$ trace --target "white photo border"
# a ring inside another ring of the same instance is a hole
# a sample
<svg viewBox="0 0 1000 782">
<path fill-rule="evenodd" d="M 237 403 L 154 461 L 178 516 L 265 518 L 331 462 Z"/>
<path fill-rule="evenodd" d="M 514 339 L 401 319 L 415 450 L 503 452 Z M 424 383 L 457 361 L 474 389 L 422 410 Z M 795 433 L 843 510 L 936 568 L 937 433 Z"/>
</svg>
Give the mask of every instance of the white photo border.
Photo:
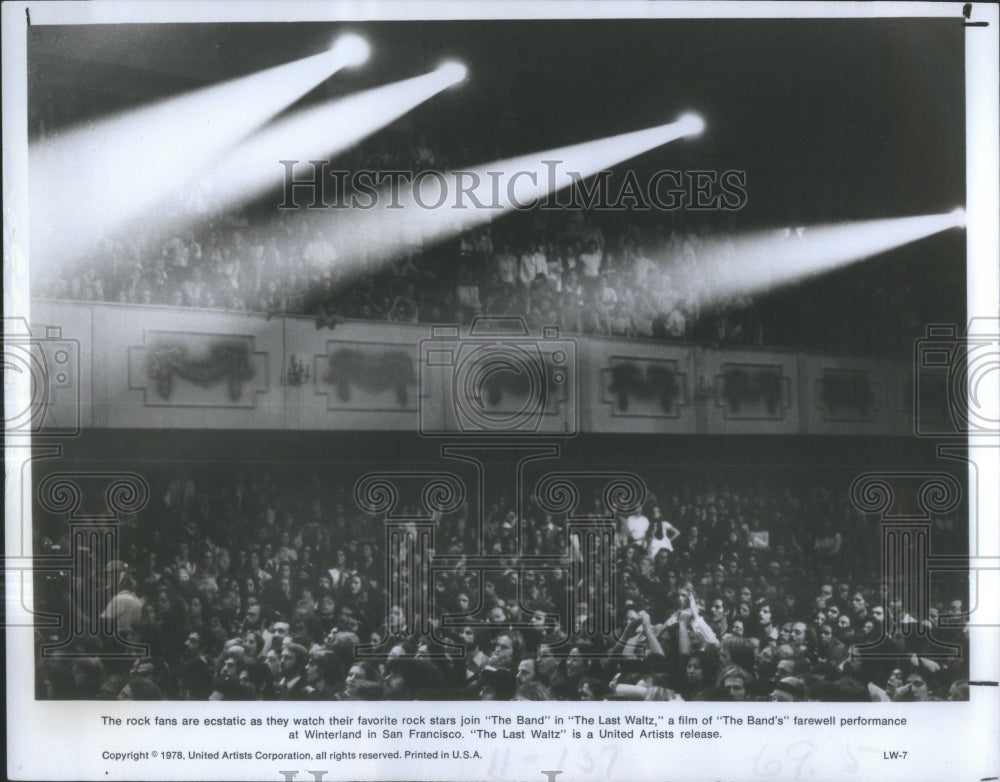
<svg viewBox="0 0 1000 782">
<path fill-rule="evenodd" d="M 260 730 L 103 728 L 99 717 L 109 713 L 122 718 L 152 714 L 149 702 L 36 702 L 31 629 L 6 628 L 7 672 L 7 772 L 10 779 L 283 779 L 282 770 L 298 770 L 297 779 L 313 779 L 312 770 L 327 769 L 324 779 L 544 780 L 546 770 L 561 770 L 560 779 L 700 780 L 723 779 L 874 779 L 897 780 L 978 779 L 1000 776 L 1000 699 L 997 686 L 974 687 L 969 703 L 889 704 L 878 715 L 908 717 L 906 729 L 824 728 L 733 730 L 724 745 L 683 741 L 638 751 L 607 743 L 558 748 L 482 748 L 484 758 L 457 763 L 437 762 L 251 760 L 140 764 L 103 761 L 102 751 L 131 751 L 158 745 L 162 749 L 258 749 L 264 737 Z M 951 17 L 960 23 L 962 3 L 856 3 L 516 2 L 499 3 L 390 1 L 325 3 L 275 2 L 95 2 L 7 3 L 3 5 L 4 316 L 29 318 L 27 220 L 27 30 L 30 25 L 173 22 L 367 20 L 730 17 L 748 18 Z M 975 2 L 969 21 L 987 23 L 966 31 L 968 315 L 998 317 L 999 208 L 998 8 Z M 413 702 L 379 705 L 339 704 L 341 714 L 448 715 L 542 713 L 556 715 L 582 712 L 580 703 L 501 704 Z M 972 641 L 972 680 L 996 683 L 1000 678 L 1000 590 L 996 572 L 982 571 L 978 593 L 993 598 L 986 610 L 994 626 L 975 628 Z M 162 702 L 154 714 L 239 717 L 329 714 L 327 706 L 310 703 L 214 703 Z M 23 509 L 26 449 L 6 442 L 6 552 L 9 559 L 25 551 L 20 520 Z M 978 557 L 1000 556 L 998 486 L 994 479 L 980 483 Z M 873 715 L 858 704 L 796 704 L 795 713 L 807 717 Z M 685 703 L 683 713 L 699 717 L 756 713 L 753 705 Z M 981 477 L 1000 474 L 996 439 L 979 443 L 973 451 Z M 5 591 L 8 602 L 22 597 L 19 571 L 7 569 Z M 292 752 L 298 745 L 278 737 L 286 731 L 268 728 L 264 744 Z M 14 405 L 26 389 L 8 383 L 5 405 Z M 889 762 L 883 751 L 908 748 L 910 759 Z M 632 714 L 654 713 L 654 704 L 633 704 Z M 460 749 L 477 749 L 471 741 Z"/>
</svg>

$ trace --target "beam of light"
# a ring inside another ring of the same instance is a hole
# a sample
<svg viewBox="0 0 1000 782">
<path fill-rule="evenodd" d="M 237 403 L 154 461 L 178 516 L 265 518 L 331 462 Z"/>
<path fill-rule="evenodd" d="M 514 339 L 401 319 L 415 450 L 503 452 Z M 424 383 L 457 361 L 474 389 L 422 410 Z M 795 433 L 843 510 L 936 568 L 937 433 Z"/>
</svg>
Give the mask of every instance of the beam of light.
<svg viewBox="0 0 1000 782">
<path fill-rule="evenodd" d="M 159 202 L 184 190 L 196 172 L 340 69 L 360 65 L 368 57 L 368 44 L 357 35 L 347 34 L 338 39 L 329 50 L 243 77 L 176 96 L 63 132 L 32 145 L 29 150 L 30 201 L 33 261 L 70 260 L 93 250 L 99 242 L 141 216 L 151 217 Z"/>
<path fill-rule="evenodd" d="M 438 70 L 443 76 L 450 80 L 452 85 L 460 83 L 466 79 L 468 72 L 467 67 L 461 63 L 453 61 L 449 61 L 441 65 Z"/>
<path fill-rule="evenodd" d="M 465 78 L 467 71 L 463 64 L 450 62 L 428 73 L 361 92 L 300 111 L 270 125 L 246 140 L 203 174 L 193 189 L 187 205 L 187 210 L 203 214 L 222 211 L 283 185 L 285 172 L 279 161 L 286 160 L 298 161 L 292 170 L 296 180 L 308 180 L 314 175 L 310 160 L 325 160 L 349 148 Z"/>
<path fill-rule="evenodd" d="M 700 135 L 704 131 L 705 125 L 704 119 L 699 115 L 692 113 L 687 113 L 678 118 L 675 124 L 684 129 L 686 136 L 693 137 Z"/>
<path fill-rule="evenodd" d="M 760 232 L 746 235 L 705 239 L 699 246 L 694 257 L 664 259 L 663 267 L 669 273 L 672 284 L 693 290 L 698 303 L 703 306 L 713 304 L 733 296 L 757 294 L 799 282 L 811 277 L 840 268 L 953 228 L 965 228 L 965 213 L 962 208 L 949 213 L 885 219 Z"/>
<path fill-rule="evenodd" d="M 341 36 L 335 41 L 332 51 L 340 57 L 345 67 L 358 67 L 366 62 L 370 54 L 370 47 L 367 41 L 359 35 L 349 33 Z"/>
<path fill-rule="evenodd" d="M 463 197 L 464 205 L 477 202 L 488 205 L 488 210 L 455 208 L 454 196 L 439 210 L 422 209 L 415 212 L 432 232 L 429 238 L 434 238 L 434 223 L 444 218 L 446 225 L 454 222 L 456 213 L 468 212 L 461 221 L 471 227 L 516 208 L 526 208 L 536 201 L 565 189 L 600 172 L 672 141 L 700 133 L 704 126 L 703 121 L 694 115 L 686 115 L 672 123 L 560 148 L 499 161 L 472 169 L 472 174 L 481 182 L 469 191 L 478 201 Z M 495 193 L 494 179 L 500 180 L 499 192 Z M 408 199 L 415 200 L 411 193 Z"/>
<path fill-rule="evenodd" d="M 310 209 L 300 216 L 302 230 L 324 234 L 337 250 L 337 264 L 345 271 L 368 269 L 393 258 L 416 244 L 430 245 L 491 221 L 515 209 L 526 209 L 543 199 L 659 146 L 700 132 L 705 124 L 699 117 L 688 115 L 672 123 L 563 147 L 502 160 L 457 172 L 445 172 L 432 176 L 416 175 L 411 183 L 400 183 L 394 194 L 383 188 L 372 208 L 328 213 Z"/>
</svg>

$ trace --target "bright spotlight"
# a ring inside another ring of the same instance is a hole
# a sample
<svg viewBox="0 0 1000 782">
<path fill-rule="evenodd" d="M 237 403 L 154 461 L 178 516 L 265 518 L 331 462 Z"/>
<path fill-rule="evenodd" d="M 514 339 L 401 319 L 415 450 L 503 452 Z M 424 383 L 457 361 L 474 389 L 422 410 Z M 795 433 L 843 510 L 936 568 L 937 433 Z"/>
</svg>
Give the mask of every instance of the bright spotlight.
<svg viewBox="0 0 1000 782">
<path fill-rule="evenodd" d="M 365 63 L 368 59 L 370 52 L 370 47 L 367 41 L 359 35 L 349 33 L 340 36 L 335 42 L 332 51 L 339 57 L 346 67 L 356 67 Z"/>
<path fill-rule="evenodd" d="M 214 166 L 205 168 L 196 186 L 191 189 L 189 210 L 201 214 L 189 214 L 186 219 L 201 219 L 208 215 L 229 209 L 270 189 L 281 188 L 287 175 L 282 161 L 294 160 L 293 174 L 296 180 L 309 180 L 314 176 L 311 161 L 327 159 L 374 133 L 449 87 L 438 68 L 425 74 L 356 93 L 298 111 L 262 129 L 219 159 Z"/>
<path fill-rule="evenodd" d="M 70 262 L 99 248 L 101 241 L 132 229 L 143 230 L 152 214 L 157 222 L 193 191 L 193 181 L 217 159 L 248 138 L 258 128 L 349 63 L 357 63 L 368 45 L 359 36 L 345 35 L 331 49 L 246 76 L 149 104 L 94 122 L 89 122 L 29 146 L 29 165 L 33 256 L 38 264 Z M 277 159 L 272 152 L 270 166 Z"/>
<path fill-rule="evenodd" d="M 463 64 L 455 61 L 451 61 L 441 65 L 438 70 L 442 77 L 446 79 L 450 85 L 454 85 L 460 83 L 466 79 L 468 72 L 468 68 Z"/>
<path fill-rule="evenodd" d="M 302 232 L 323 231 L 337 249 L 338 267 L 344 270 L 371 269 L 398 256 L 418 240 L 426 246 L 494 220 L 511 211 L 531 208 L 533 203 L 564 190 L 568 200 L 593 198 L 586 180 L 626 161 L 684 136 L 677 122 L 496 161 L 455 172 L 424 172 L 393 188 L 384 185 L 380 196 L 363 209 L 339 210 L 301 210 Z M 261 156 L 262 160 L 271 164 L 268 170 L 273 175 L 274 154 Z M 298 179 L 311 181 L 315 173 L 303 169 Z M 439 68 L 434 74 L 440 91 L 444 77 Z M 237 167 L 230 176 L 244 176 Z M 246 193 L 243 179 L 237 192 Z M 305 188 L 300 200 L 314 191 Z M 234 180 L 228 176 L 221 179 L 232 185 Z"/>
<path fill-rule="evenodd" d="M 690 112 L 688 112 L 679 117 L 675 123 L 682 132 L 684 136 L 691 137 L 695 137 L 701 134 L 705 127 L 705 121 L 700 115 Z"/>
<path fill-rule="evenodd" d="M 953 218 L 955 227 L 964 228 L 966 227 L 966 213 L 963 207 L 958 207 L 950 213 Z"/>
<path fill-rule="evenodd" d="M 964 210 L 958 209 L 948 213 L 792 228 L 707 239 L 699 250 L 697 262 L 670 261 L 672 279 L 688 277 L 704 281 L 698 304 L 706 306 L 735 295 L 751 294 L 773 290 L 812 276 L 836 270 L 945 231 L 964 223 Z"/>
</svg>

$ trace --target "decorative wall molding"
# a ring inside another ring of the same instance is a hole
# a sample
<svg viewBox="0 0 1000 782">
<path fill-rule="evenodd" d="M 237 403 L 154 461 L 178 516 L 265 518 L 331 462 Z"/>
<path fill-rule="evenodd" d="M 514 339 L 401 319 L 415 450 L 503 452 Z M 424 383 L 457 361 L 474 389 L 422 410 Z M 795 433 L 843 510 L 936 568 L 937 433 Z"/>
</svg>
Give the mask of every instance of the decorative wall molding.
<svg viewBox="0 0 1000 782">
<path fill-rule="evenodd" d="M 145 407 L 200 407 L 255 408 L 257 395 L 269 391 L 268 356 L 266 352 L 253 350 L 254 340 L 253 336 L 186 332 L 144 331 L 143 345 L 129 346 L 129 389 L 143 391 Z"/>
<path fill-rule="evenodd" d="M 413 431 L 436 435 L 475 431 L 571 436 L 578 432 L 751 435 L 782 434 L 911 436 L 914 431 L 914 397 L 926 408 L 938 398 L 920 386 L 911 360 L 744 349 L 707 349 L 685 344 L 541 334 L 468 334 L 457 326 L 437 337 L 431 326 L 351 321 L 338 324 L 334 333 L 316 330 L 313 319 L 155 307 L 38 301 L 29 339 L 55 349 L 49 370 L 60 383 L 58 352 L 69 332 L 80 359 L 73 361 L 63 406 L 51 388 L 45 415 L 89 428 L 193 428 L 301 430 Z M 47 339 L 50 324 L 62 324 L 63 342 Z"/>
<path fill-rule="evenodd" d="M 790 379 L 783 374 L 783 368 L 779 365 L 771 365 L 744 363 L 723 363 L 721 367 L 721 373 L 715 377 L 715 404 L 724 410 L 725 418 L 743 420 L 784 420 L 786 411 L 792 406 Z"/>
<path fill-rule="evenodd" d="M 690 404 L 686 373 L 680 371 L 678 361 L 674 359 L 657 359 L 622 356 L 612 356 L 608 365 L 600 370 L 602 377 L 602 402 L 610 406 L 613 416 L 648 416 L 676 418 L 680 416 L 680 407 Z"/>
<path fill-rule="evenodd" d="M 347 409 L 417 411 L 417 396 L 416 351 L 405 345 L 398 345 L 356 342 L 328 341 L 326 354 L 314 356 L 315 394 L 327 397 L 327 409 L 334 410 Z"/>
</svg>

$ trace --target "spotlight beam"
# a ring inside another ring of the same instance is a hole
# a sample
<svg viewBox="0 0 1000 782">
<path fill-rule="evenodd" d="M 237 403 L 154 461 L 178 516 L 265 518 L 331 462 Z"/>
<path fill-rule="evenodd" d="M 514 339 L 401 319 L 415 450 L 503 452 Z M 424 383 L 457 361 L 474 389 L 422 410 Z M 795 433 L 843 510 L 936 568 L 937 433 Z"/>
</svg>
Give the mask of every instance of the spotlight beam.
<svg viewBox="0 0 1000 782">
<path fill-rule="evenodd" d="M 195 172 L 340 69 L 360 64 L 367 55 L 367 44 L 356 36 L 344 36 L 329 50 L 302 59 L 125 112 L 91 124 L 82 125 L 35 144 L 29 149 L 30 205 L 33 229 L 32 234 L 33 264 L 87 254 L 103 238 L 138 217 L 148 215 L 162 199 L 183 189 Z"/>
<path fill-rule="evenodd" d="M 513 183 L 513 189 L 501 189 L 499 212 L 503 213 L 515 208 L 522 208 L 545 197 L 559 192 L 606 169 L 670 142 L 700 132 L 703 125 L 692 124 L 691 115 L 687 115 L 676 122 L 606 138 L 504 160 L 478 167 L 472 171 L 481 179 L 481 183 L 474 191 L 481 203 L 490 203 L 492 194 L 491 172 L 503 172 Z M 472 214 L 469 219 L 473 223 L 488 221 L 496 217 Z"/>
<path fill-rule="evenodd" d="M 200 179 L 195 188 L 199 199 L 210 211 L 220 211 L 283 185 L 284 170 L 278 161 L 292 159 L 300 162 L 292 169 L 296 179 L 308 180 L 312 175 L 311 160 L 328 158 L 350 147 L 401 117 L 416 107 L 464 78 L 465 67 L 456 63 L 451 63 L 425 74 L 365 91 L 312 108 L 302 110 L 261 130 L 225 156 Z M 460 76 L 455 68 L 463 69 Z"/>
<path fill-rule="evenodd" d="M 437 200 L 421 196 L 422 182 L 405 183 L 392 195 L 382 189 L 373 209 L 328 214 L 311 210 L 301 217 L 304 229 L 324 233 L 338 250 L 338 264 L 367 269 L 397 256 L 418 239 L 424 244 L 433 244 L 495 219 L 515 209 L 529 208 L 535 202 L 652 149 L 700 131 L 687 117 L 677 122 L 498 161 L 462 171 L 460 183 L 456 174 L 442 175 L 449 195 L 439 206 L 428 208 L 427 202 Z"/>
<path fill-rule="evenodd" d="M 665 258 L 664 265 L 674 281 L 696 281 L 699 305 L 705 306 L 738 295 L 761 293 L 801 281 L 809 277 L 838 269 L 953 228 L 964 228 L 964 210 L 959 209 L 949 213 L 885 219 L 763 232 L 731 237 L 706 240 L 699 249 L 696 260 L 680 261 Z"/>
</svg>

